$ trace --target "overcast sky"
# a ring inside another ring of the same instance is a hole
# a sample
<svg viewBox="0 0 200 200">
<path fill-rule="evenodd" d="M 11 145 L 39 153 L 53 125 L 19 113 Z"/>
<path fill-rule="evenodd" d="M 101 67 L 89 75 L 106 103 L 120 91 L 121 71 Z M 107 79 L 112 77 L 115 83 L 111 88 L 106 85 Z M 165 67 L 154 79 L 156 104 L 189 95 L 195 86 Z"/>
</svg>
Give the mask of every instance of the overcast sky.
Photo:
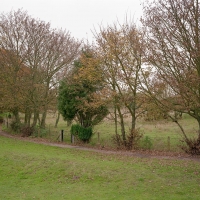
<svg viewBox="0 0 200 200">
<path fill-rule="evenodd" d="M 133 21 L 138 21 L 142 13 L 142 8 L 141 4 L 142 0 L 0 0 L 0 13 L 4 12 L 6 13 L 12 10 L 16 10 L 21 9 L 28 12 L 28 14 L 37 19 L 40 19 L 51 23 L 52 28 L 62 28 L 70 32 L 73 37 L 80 39 L 87 39 L 92 40 L 92 35 L 91 30 L 98 30 L 99 24 L 104 26 L 112 24 L 118 20 L 121 23 L 123 23 L 126 16 L 135 20 Z"/>
</svg>

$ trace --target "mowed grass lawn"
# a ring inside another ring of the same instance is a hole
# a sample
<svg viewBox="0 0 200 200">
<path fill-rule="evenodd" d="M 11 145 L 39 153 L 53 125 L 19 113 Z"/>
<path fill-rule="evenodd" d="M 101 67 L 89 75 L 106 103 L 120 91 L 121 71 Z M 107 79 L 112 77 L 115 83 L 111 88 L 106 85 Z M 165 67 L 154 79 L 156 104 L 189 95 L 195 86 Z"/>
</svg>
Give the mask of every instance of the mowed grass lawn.
<svg viewBox="0 0 200 200">
<path fill-rule="evenodd" d="M 32 143 L 15 139 L 7 138 L 0 136 L 0 199 L 4 200 L 11 199 L 18 200 L 22 199 L 59 200 L 65 199 L 72 200 L 91 200 L 95 199 L 106 200 L 118 199 L 127 200 L 179 200 L 200 200 L 200 162 L 192 160 L 162 159 L 152 158 L 139 158 L 121 155 L 113 155 L 83 151 L 79 150 L 55 147 Z"/>
</svg>

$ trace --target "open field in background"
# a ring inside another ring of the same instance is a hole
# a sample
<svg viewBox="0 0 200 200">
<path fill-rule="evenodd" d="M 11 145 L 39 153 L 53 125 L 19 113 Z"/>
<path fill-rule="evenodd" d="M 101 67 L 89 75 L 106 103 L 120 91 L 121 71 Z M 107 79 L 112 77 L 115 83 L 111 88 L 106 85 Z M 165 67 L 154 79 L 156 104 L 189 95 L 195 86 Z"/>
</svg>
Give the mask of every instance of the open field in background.
<svg viewBox="0 0 200 200">
<path fill-rule="evenodd" d="M 137 122 L 137 126 L 143 134 L 143 138 L 139 146 L 145 149 L 157 150 L 166 151 L 180 151 L 180 148 L 177 146 L 182 144 L 180 141 L 182 137 L 181 132 L 178 126 L 174 123 L 170 121 L 165 120 L 149 122 L 147 121 L 142 120 Z M 102 142 L 106 143 L 106 141 L 109 141 L 107 145 L 111 142 L 111 137 L 110 133 L 114 134 L 114 124 L 110 122 L 105 122 L 95 127 L 96 132 L 99 132 L 102 137 Z M 197 125 L 195 121 L 191 118 L 185 115 L 181 121 L 181 125 L 182 123 L 186 129 L 187 133 L 191 133 L 190 134 L 192 138 L 195 134 L 195 128 L 197 128 Z M 128 121 L 127 123 L 127 131 L 129 126 Z M 92 138 L 97 140 L 97 136 L 94 136 L 96 137 Z"/>
<path fill-rule="evenodd" d="M 176 160 L 175 158 L 167 159 L 145 158 L 139 158 L 122 155 L 112 155 L 72 149 L 67 149 L 32 143 L 15 139 L 7 138 L 0 136 L 0 189 L 1 187 L 0 199 L 8 199 L 12 200 L 19 199 L 23 200 L 32 199 L 37 199 L 60 200 L 64 199 L 77 200 L 99 199 L 108 200 L 117 199 L 136 200 L 186 200 L 190 199 L 195 200 L 199 200 L 200 194 L 200 167 L 199 162 L 192 160 Z"/>
<path fill-rule="evenodd" d="M 140 147 L 144 149 L 148 149 L 152 150 L 180 152 L 182 151 L 180 147 L 181 143 L 182 135 L 180 130 L 178 126 L 174 123 L 169 120 L 149 121 L 140 120 L 137 122 L 137 126 L 143 134 L 143 137 L 140 143 Z M 94 134 L 89 145 L 90 146 L 94 147 L 115 148 L 111 137 L 115 134 L 114 129 L 114 122 L 106 119 L 94 128 Z M 60 118 L 57 128 L 55 128 L 56 116 L 55 114 L 48 114 L 46 122 L 46 130 L 39 132 L 37 136 L 41 137 L 45 137 L 53 141 L 60 141 L 60 134 L 61 130 L 64 130 L 64 142 L 71 143 L 70 126 L 67 126 L 67 122 L 63 121 L 62 116 Z M 183 115 L 183 118 L 179 120 L 182 126 L 183 126 L 187 134 L 191 137 L 197 136 L 197 132 L 198 124 L 194 119 L 187 115 Z M 127 131 L 129 128 L 130 123 L 128 117 L 126 121 Z"/>
<path fill-rule="evenodd" d="M 137 122 L 137 126 L 141 131 L 144 135 L 139 147 L 146 149 L 166 151 L 183 151 L 180 149 L 182 134 L 179 128 L 175 123 L 168 120 L 152 121 L 152 122 L 141 120 Z M 95 126 L 94 131 L 95 133 L 89 145 L 94 146 L 98 145 L 109 148 L 113 148 L 112 136 L 114 135 L 114 122 L 109 120 L 105 120 L 101 123 L 99 125 Z M 49 133 L 49 137 L 53 140 L 58 138 L 60 134 L 60 130 L 63 129 L 64 131 L 64 141 L 71 143 L 70 127 L 67 127 L 66 122 L 63 121 L 61 117 L 57 129 L 54 128 L 55 118 L 49 115 L 47 120 L 48 124 Z M 183 115 L 183 118 L 179 120 L 182 126 L 183 126 L 187 134 L 191 137 L 197 136 L 197 131 L 198 125 L 196 121 L 187 115 Z M 129 122 L 128 118 L 126 123 L 128 131 L 129 127 Z"/>
<path fill-rule="evenodd" d="M 140 144 L 140 147 L 144 149 L 158 150 L 161 151 L 173 151 L 177 152 L 182 151 L 179 146 L 182 144 L 180 141 L 182 137 L 181 131 L 177 125 L 169 120 L 149 121 L 140 120 L 137 122 L 137 126 L 141 131 L 144 134 Z M 112 137 L 114 134 L 114 122 L 106 119 L 101 123 L 94 128 L 94 134 L 89 145 L 89 146 L 96 147 L 94 146 L 109 148 L 114 148 Z M 67 122 L 63 121 L 61 116 L 57 128 L 54 127 L 56 119 L 56 115 L 49 114 L 47 118 L 47 122 L 46 131 L 42 131 L 38 134 L 43 137 L 46 137 L 52 141 L 57 141 L 61 138 L 59 138 L 61 130 L 64 130 L 64 142 L 71 143 L 70 126 L 67 126 Z M 179 120 L 181 124 L 184 128 L 187 134 L 191 137 L 197 136 L 197 132 L 198 124 L 194 119 L 187 115 L 183 115 L 183 118 Z M 129 120 L 127 117 L 126 125 L 128 131 L 129 127 Z"/>
</svg>

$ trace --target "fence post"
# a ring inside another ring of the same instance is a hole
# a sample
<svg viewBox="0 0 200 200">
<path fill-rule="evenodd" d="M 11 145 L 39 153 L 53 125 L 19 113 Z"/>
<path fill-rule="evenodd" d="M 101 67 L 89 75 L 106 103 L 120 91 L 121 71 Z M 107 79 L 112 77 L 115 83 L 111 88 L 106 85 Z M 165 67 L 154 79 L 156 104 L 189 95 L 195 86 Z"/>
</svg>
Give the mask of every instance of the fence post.
<svg viewBox="0 0 200 200">
<path fill-rule="evenodd" d="M 50 136 L 50 125 L 49 123 L 49 128 L 48 133 L 49 131 L 49 138 Z"/>
<path fill-rule="evenodd" d="M 61 134 L 60 138 L 61 142 L 63 142 L 63 138 L 64 130 L 61 130 Z"/>
<path fill-rule="evenodd" d="M 100 144 L 100 136 L 99 132 L 97 132 L 98 136 L 98 144 Z"/>
<path fill-rule="evenodd" d="M 71 143 L 74 144 L 74 136 L 75 135 L 71 134 Z"/>
<path fill-rule="evenodd" d="M 170 136 L 168 136 L 167 141 L 167 146 L 169 152 L 170 150 Z"/>
<path fill-rule="evenodd" d="M 8 129 L 8 115 L 6 115 L 6 126 Z"/>
</svg>

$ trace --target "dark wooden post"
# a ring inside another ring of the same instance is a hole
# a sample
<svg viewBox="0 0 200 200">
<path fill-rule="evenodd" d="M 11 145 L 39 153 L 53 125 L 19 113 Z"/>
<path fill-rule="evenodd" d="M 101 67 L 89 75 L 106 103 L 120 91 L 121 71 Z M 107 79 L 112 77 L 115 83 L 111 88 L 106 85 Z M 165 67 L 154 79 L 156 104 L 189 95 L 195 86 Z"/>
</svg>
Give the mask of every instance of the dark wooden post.
<svg viewBox="0 0 200 200">
<path fill-rule="evenodd" d="M 74 136 L 75 135 L 71 134 L 71 143 L 74 144 Z"/>
<path fill-rule="evenodd" d="M 168 136 L 167 141 L 168 152 L 169 150 L 170 152 L 170 136 Z"/>
<path fill-rule="evenodd" d="M 100 144 L 100 136 L 99 132 L 97 132 L 98 136 L 98 144 Z"/>
<path fill-rule="evenodd" d="M 61 130 L 61 133 L 60 138 L 61 142 L 63 142 L 64 134 L 64 130 Z"/>
</svg>

